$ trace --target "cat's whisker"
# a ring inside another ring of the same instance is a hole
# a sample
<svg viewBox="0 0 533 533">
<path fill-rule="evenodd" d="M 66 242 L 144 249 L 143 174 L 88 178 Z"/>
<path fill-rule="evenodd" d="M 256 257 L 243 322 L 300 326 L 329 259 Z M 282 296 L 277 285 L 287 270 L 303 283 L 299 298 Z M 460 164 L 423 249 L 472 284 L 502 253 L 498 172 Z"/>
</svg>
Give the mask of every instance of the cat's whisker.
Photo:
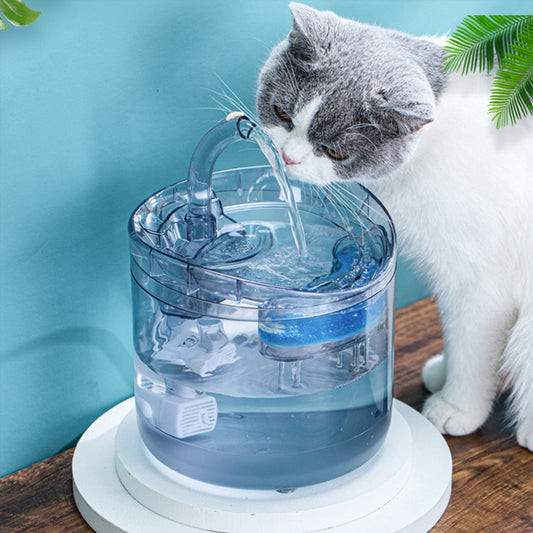
<svg viewBox="0 0 533 533">
<path fill-rule="evenodd" d="M 234 104 L 238 111 L 243 111 L 251 120 L 257 121 L 257 117 L 256 117 L 254 112 L 251 111 L 238 96 L 222 78 L 217 74 L 215 74 L 223 86 L 222 90 L 222 94 L 230 103 Z M 224 87 L 230 93 L 229 95 L 224 91 Z"/>
<path fill-rule="evenodd" d="M 355 218 L 359 221 L 364 231 L 359 237 L 363 236 L 373 229 L 375 226 L 374 224 L 370 225 L 369 224 L 368 216 L 361 212 L 361 208 L 357 209 L 353 201 L 348 200 L 342 193 L 343 189 L 335 188 L 335 185 L 332 183 L 329 189 L 332 194 L 343 208 L 349 213 L 349 219 L 351 220 Z M 359 201 L 360 201 L 359 197 L 353 197 Z"/>
<path fill-rule="evenodd" d="M 192 109 L 195 111 L 203 111 L 205 110 L 214 111 L 212 110 L 226 112 L 226 110 L 221 108 L 220 106 L 214 107 L 204 106 L 200 106 L 202 107 L 193 107 Z"/>
<path fill-rule="evenodd" d="M 332 205 L 334 202 L 333 194 L 330 190 L 329 184 L 327 183 L 318 184 L 310 183 L 311 186 L 315 191 L 318 198 L 322 198 L 326 197 L 327 201 L 322 200 L 322 208 L 326 210 L 327 213 L 331 216 L 332 213 L 337 213 L 332 209 Z"/>
<path fill-rule="evenodd" d="M 288 86 L 292 91 L 296 95 L 298 95 L 298 85 L 296 81 L 296 77 L 291 63 L 287 62 L 282 65 L 282 69 L 285 74 L 286 79 Z"/>
<path fill-rule="evenodd" d="M 328 193 L 324 185 L 320 185 L 313 183 L 308 183 L 308 184 L 316 194 L 317 198 L 321 198 L 324 196 L 328 197 Z M 328 205 L 324 205 L 323 199 L 322 202 L 322 206 L 327 209 Z"/>
<path fill-rule="evenodd" d="M 341 191 L 334 186 L 336 185 L 332 185 L 330 190 L 334 191 L 334 194 L 341 207 L 347 212 L 349 213 L 350 218 L 356 218 L 359 213 L 356 210 L 354 203 L 346 199 L 346 197 L 342 195 Z"/>
<path fill-rule="evenodd" d="M 339 197 L 337 191 L 333 188 L 332 184 L 327 184 L 325 187 L 327 191 L 331 194 L 333 200 L 329 203 L 332 205 L 340 219 L 344 227 L 348 228 L 351 225 L 349 216 L 345 212 L 344 214 L 342 210 L 346 208 L 346 207 Z"/>
<path fill-rule="evenodd" d="M 246 110 L 244 106 L 230 96 L 224 93 L 215 93 L 220 97 L 227 101 L 229 105 L 224 104 L 221 102 L 219 102 L 226 112 L 229 113 L 233 111 L 238 111 L 242 112 L 246 114 Z"/>
<path fill-rule="evenodd" d="M 220 106 L 221 110 L 227 113 L 237 110 L 245 112 L 240 103 L 239 103 L 230 96 L 223 92 L 219 91 L 209 90 L 214 94 L 210 97 Z"/>
<path fill-rule="evenodd" d="M 376 150 L 377 148 L 377 146 L 373 141 L 363 134 L 355 132 L 346 132 L 344 135 L 347 137 L 358 136 L 356 137 L 361 137 L 368 141 Z"/>
<path fill-rule="evenodd" d="M 351 202 L 346 200 L 342 195 L 339 190 L 332 187 L 330 187 L 331 196 L 335 199 L 331 202 L 341 217 L 344 227 L 348 228 L 354 225 L 348 222 L 356 219 L 362 231 L 357 237 L 361 238 L 377 227 L 374 223 L 372 223 L 367 215 L 363 213 Z M 344 216 L 341 214 L 341 210 L 345 210 L 349 213 Z"/>
<path fill-rule="evenodd" d="M 338 184 L 339 189 L 337 189 L 343 193 L 347 198 L 351 199 L 352 203 L 360 203 L 361 205 L 359 211 L 362 211 L 363 207 L 366 207 L 366 209 L 375 213 L 379 213 L 378 210 L 368 203 L 367 199 L 369 198 L 369 194 L 367 192 L 366 198 L 363 200 L 356 194 L 348 189 L 346 184 Z"/>
<path fill-rule="evenodd" d="M 371 223 L 368 211 L 366 212 L 363 211 L 363 206 L 361 205 L 356 211 L 354 207 L 354 212 L 353 216 L 362 223 L 361 225 L 365 231 L 361 234 L 364 235 L 374 227 L 374 225 L 370 225 Z M 377 210 L 373 209 L 371 210 L 377 213 Z"/>
<path fill-rule="evenodd" d="M 216 75 L 222 85 L 220 88 L 220 94 L 231 103 L 235 105 L 240 108 L 248 110 L 247 106 L 244 103 L 221 77 L 217 73 Z"/>
<path fill-rule="evenodd" d="M 345 132 L 348 134 L 353 132 L 353 130 L 357 130 L 365 128 L 374 128 L 378 132 L 380 139 L 384 140 L 383 139 L 384 135 L 382 129 L 380 125 L 373 123 L 358 123 L 346 128 Z"/>
<path fill-rule="evenodd" d="M 351 126 L 347 128 L 346 129 L 347 132 L 353 129 L 360 129 L 366 127 L 372 127 L 376 129 L 381 133 L 381 128 L 378 124 L 370 123 L 359 123 Z"/>
<path fill-rule="evenodd" d="M 325 207 L 329 215 L 331 212 L 331 207 L 333 203 L 332 197 L 332 193 L 331 193 L 327 184 L 326 184 L 319 186 L 322 191 L 322 193 L 326 195 L 328 199 L 328 201 L 324 207 Z M 320 189 L 319 192 L 320 194 Z"/>
<path fill-rule="evenodd" d="M 215 93 L 209 96 L 217 106 L 220 111 L 226 114 L 230 113 L 230 112 L 235 110 L 228 107 L 225 103 L 220 101 L 217 97 L 222 96 L 218 92 L 211 90 L 208 91 Z"/>
<path fill-rule="evenodd" d="M 299 87 L 298 85 L 296 76 L 292 63 L 289 62 L 285 65 L 289 65 L 287 66 L 290 67 L 290 73 L 287 67 L 286 71 L 289 76 L 289 80 L 291 84 L 292 88 L 297 95 L 299 92 Z"/>
<path fill-rule="evenodd" d="M 252 36 L 250 38 L 263 46 L 269 52 L 271 51 L 272 47 L 272 45 L 267 43 L 264 41 L 258 38 L 259 37 Z"/>
</svg>

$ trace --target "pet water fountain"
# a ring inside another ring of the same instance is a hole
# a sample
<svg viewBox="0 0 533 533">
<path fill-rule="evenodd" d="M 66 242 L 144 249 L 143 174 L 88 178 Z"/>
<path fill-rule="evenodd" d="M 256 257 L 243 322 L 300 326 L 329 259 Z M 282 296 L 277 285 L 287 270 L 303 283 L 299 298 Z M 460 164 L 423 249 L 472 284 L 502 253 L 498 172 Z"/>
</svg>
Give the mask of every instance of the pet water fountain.
<svg viewBox="0 0 533 533">
<path fill-rule="evenodd" d="M 220 532 L 267 533 L 327 531 L 428 531 L 445 510 L 451 490 L 451 458 L 444 439 L 421 415 L 393 398 L 393 326 L 396 247 L 393 225 L 381 204 L 364 187 L 351 188 L 350 207 L 339 199 L 309 185 L 288 181 L 278 155 L 264 132 L 244 116 L 232 116 L 204 135 L 193 156 L 188 178 L 151 196 L 134 211 L 129 224 L 135 348 L 135 397 L 108 411 L 87 430 L 77 447 L 73 461 L 74 495 L 82 515 L 96 531 Z M 272 166 L 236 169 L 213 173 L 214 161 L 227 146 L 241 139 L 250 139 L 258 143 Z"/>
</svg>

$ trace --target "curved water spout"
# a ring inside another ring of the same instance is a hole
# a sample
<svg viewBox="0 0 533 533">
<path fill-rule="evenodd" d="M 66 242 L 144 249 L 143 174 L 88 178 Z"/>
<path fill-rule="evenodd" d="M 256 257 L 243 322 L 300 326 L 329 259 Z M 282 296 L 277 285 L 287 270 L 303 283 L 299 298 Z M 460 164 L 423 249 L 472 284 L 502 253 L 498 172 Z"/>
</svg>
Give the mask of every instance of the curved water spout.
<svg viewBox="0 0 533 533">
<path fill-rule="evenodd" d="M 221 213 L 222 209 L 217 198 L 212 197 L 212 174 L 215 163 L 222 151 L 235 142 L 242 139 L 252 139 L 257 143 L 272 167 L 287 205 L 292 230 L 300 256 L 307 256 L 307 251 L 302 223 L 297 210 L 293 192 L 286 176 L 283 163 L 267 134 L 257 125 L 240 113 L 232 113 L 223 121 L 206 133 L 197 146 L 190 163 L 188 181 L 188 210 L 185 218 L 186 226 L 187 240 L 194 242 L 210 242 L 216 237 L 217 227 L 217 218 L 214 213 Z"/>
<path fill-rule="evenodd" d="M 207 132 L 198 144 L 191 159 L 188 178 L 188 211 L 186 216 L 187 230 L 187 240 L 192 241 L 212 241 L 216 235 L 216 218 L 212 211 L 211 185 L 212 181 L 212 174 L 216 160 L 225 149 L 238 140 L 247 139 L 251 132 L 256 126 L 244 116 L 238 116 L 222 122 Z"/>
</svg>

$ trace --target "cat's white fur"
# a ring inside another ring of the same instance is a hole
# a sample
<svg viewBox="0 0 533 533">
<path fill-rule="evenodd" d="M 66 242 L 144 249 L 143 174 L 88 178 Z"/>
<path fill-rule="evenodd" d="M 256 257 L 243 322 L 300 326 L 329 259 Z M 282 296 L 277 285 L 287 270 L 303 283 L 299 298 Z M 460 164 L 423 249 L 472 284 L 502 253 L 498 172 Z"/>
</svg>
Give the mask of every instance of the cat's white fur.
<svg viewBox="0 0 533 533">
<path fill-rule="evenodd" d="M 284 160 L 289 160 L 293 162 L 290 165 L 290 172 L 292 177 L 305 181 L 308 176 L 312 175 L 314 183 L 322 185 L 331 181 L 331 177 L 334 173 L 333 164 L 328 158 L 322 157 L 311 157 L 314 148 L 307 136 L 307 131 L 315 114 L 320 106 L 321 98 L 317 97 L 303 107 L 302 109 L 293 119 L 294 128 L 290 131 L 282 127 L 270 128 L 269 130 L 276 145 L 282 148 L 281 150 Z"/>
<path fill-rule="evenodd" d="M 485 75 L 452 75 L 437 104 L 436 119 L 419 133 L 418 145 L 410 160 L 391 175 L 363 183 L 376 193 L 388 209 L 396 226 L 401 251 L 415 261 L 422 273 L 426 276 L 438 298 L 445 339 L 445 352 L 429 360 L 423 372 L 423 381 L 432 394 L 426 401 L 423 412 L 441 432 L 456 435 L 468 434 L 481 426 L 488 416 L 501 383 L 507 383 L 511 392 L 511 409 L 519 443 L 533 451 L 533 119 L 522 120 L 515 126 L 497 130 L 486 112 L 491 80 Z M 297 178 L 322 184 L 336 179 L 331 162 L 304 149 L 304 155 L 298 165 L 289 165 L 289 172 Z M 300 126 L 290 131 L 274 126 L 269 132 L 278 148 L 291 152 L 291 146 L 305 147 L 306 133 Z M 294 116 L 294 124 L 309 123 L 309 108 L 303 110 L 306 116 Z"/>
</svg>

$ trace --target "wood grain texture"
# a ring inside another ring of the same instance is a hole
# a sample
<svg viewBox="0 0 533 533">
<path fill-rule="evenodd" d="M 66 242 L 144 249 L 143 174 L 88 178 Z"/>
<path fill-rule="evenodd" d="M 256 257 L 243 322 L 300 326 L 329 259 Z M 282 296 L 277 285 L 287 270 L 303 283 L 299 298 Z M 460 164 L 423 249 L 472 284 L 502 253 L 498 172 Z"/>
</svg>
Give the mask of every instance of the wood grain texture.
<svg viewBox="0 0 533 533">
<path fill-rule="evenodd" d="M 453 489 L 450 504 L 444 515 L 432 531 L 436 533 L 524 533 L 533 532 L 533 454 L 517 446 L 514 438 L 506 428 L 503 398 L 497 404 L 488 422 L 474 434 L 463 437 L 447 437 L 454 460 Z M 53 457 L 0 479 L 0 531 L 13 532 L 91 532 L 76 509 L 72 495 L 71 463 L 73 450 L 68 450 Z M 443 350 L 440 320 L 434 300 L 426 299 L 396 312 L 395 346 L 396 354 L 394 396 L 420 410 L 427 393 L 422 386 L 420 375 L 425 359 Z"/>
<path fill-rule="evenodd" d="M 93 531 L 85 522 L 79 513 L 73 499 L 71 465 L 74 449 L 70 449 L 45 460 L 0 479 L 0 531 L 13 533 L 18 532 L 70 532 L 75 533 Z"/>
</svg>

